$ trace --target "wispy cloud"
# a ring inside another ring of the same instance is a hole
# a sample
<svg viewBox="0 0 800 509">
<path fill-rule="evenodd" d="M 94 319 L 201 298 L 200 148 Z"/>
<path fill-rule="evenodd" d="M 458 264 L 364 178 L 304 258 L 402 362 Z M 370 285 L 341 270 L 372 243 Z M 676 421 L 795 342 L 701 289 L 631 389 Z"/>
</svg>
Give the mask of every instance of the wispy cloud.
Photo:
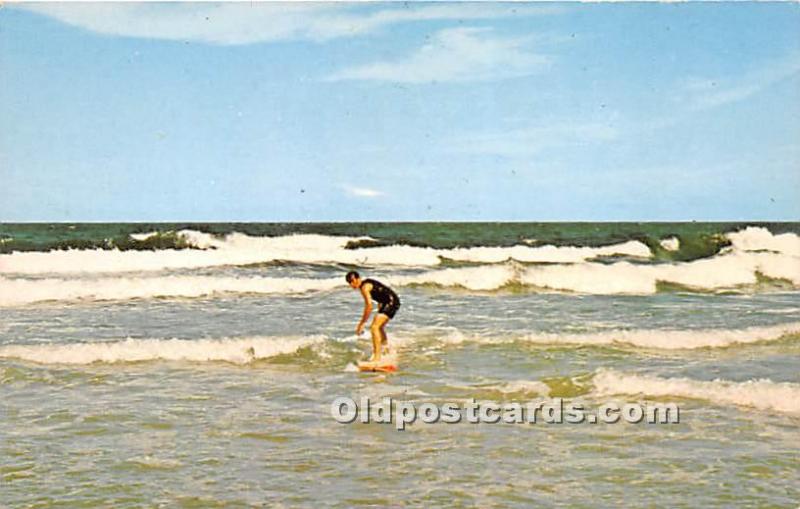
<svg viewBox="0 0 800 509">
<path fill-rule="evenodd" d="M 328 81 L 357 80 L 388 81 L 402 83 L 456 82 L 492 80 L 528 75 L 541 70 L 551 61 L 548 57 L 532 52 L 529 48 L 531 37 L 510 38 L 496 37 L 490 29 L 469 27 L 442 30 L 435 34 L 430 42 L 405 59 L 388 62 L 378 62 L 343 70 L 329 77 Z"/>
<path fill-rule="evenodd" d="M 348 186 L 343 186 L 344 188 L 350 195 L 358 197 L 373 198 L 378 197 L 384 195 L 384 192 L 377 190 L 369 188 L 358 187 Z"/>
<path fill-rule="evenodd" d="M 161 3 L 135 3 L 115 2 L 69 3 L 48 2 L 17 4 L 15 8 L 30 10 L 87 30 L 104 34 L 131 37 L 202 42 L 211 44 L 232 45 L 299 39 L 320 41 L 366 34 L 397 23 L 432 20 L 473 20 L 558 13 L 563 9 L 557 6 L 470 4 L 427 4 L 419 6 L 404 4 L 378 10 L 367 8 L 363 5 L 332 2 L 299 2 Z"/>
<path fill-rule="evenodd" d="M 405 2 L 401 7 L 382 10 L 366 15 L 350 14 L 344 13 L 315 20 L 313 24 L 313 31 L 317 38 L 329 38 L 356 35 L 375 31 L 385 26 L 398 23 L 421 21 L 452 20 L 460 21 L 557 14 L 564 11 L 563 7 L 551 6 L 516 4 L 469 3 L 431 4 L 416 6 Z"/>
<path fill-rule="evenodd" d="M 609 142 L 618 139 L 620 133 L 613 119 L 603 122 L 599 121 L 581 122 L 564 122 L 529 126 L 521 128 L 496 132 L 467 135 L 452 141 L 449 145 L 449 149 L 454 152 L 481 155 L 492 155 L 508 157 L 520 157 L 531 156 L 547 149 L 574 146 L 581 146 Z"/>
<path fill-rule="evenodd" d="M 676 102 L 687 104 L 691 110 L 702 110 L 716 107 L 745 100 L 774 84 L 792 76 L 800 73 L 800 55 L 794 54 L 787 57 L 769 62 L 758 68 L 739 76 L 733 76 L 714 78 L 691 77 L 684 80 L 678 88 L 678 92 L 675 98 Z"/>
</svg>

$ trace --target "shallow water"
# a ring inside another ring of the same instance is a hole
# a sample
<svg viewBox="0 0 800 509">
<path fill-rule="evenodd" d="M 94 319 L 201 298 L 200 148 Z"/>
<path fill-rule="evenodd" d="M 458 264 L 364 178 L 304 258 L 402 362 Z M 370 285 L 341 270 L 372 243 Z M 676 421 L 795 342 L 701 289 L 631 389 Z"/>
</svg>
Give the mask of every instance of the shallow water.
<svg viewBox="0 0 800 509">
<path fill-rule="evenodd" d="M 352 506 L 561 507 L 630 506 L 796 507 L 800 498 L 800 291 L 780 285 L 736 287 L 719 291 L 672 290 L 637 294 L 569 293 L 512 285 L 486 291 L 445 285 L 397 285 L 403 304 L 387 331 L 399 357 L 400 371 L 389 375 L 352 372 L 352 364 L 367 353 L 369 341 L 352 335 L 361 310 L 361 297 L 344 285 L 340 264 L 252 264 L 163 269 L 155 272 L 97 273 L 93 272 L 3 273 L 6 280 L 23 281 L 50 299 L 22 299 L 6 290 L 0 321 L 1 505 L 12 507 L 155 507 Z M 414 423 L 399 432 L 394 424 L 339 424 L 330 416 L 331 401 L 341 396 L 415 402 L 521 402 L 557 396 L 595 408 L 608 401 L 679 404 L 678 424 L 526 424 Z M 341 281 L 329 288 L 298 292 L 246 292 L 129 297 L 121 280 L 200 276 L 216 280 L 260 277 Z M 389 281 L 431 271 L 431 267 L 365 265 L 361 272 Z M 86 290 L 76 300 L 59 294 L 64 283 L 78 281 Z M 97 298 L 97 280 L 120 292 L 113 298 Z"/>
</svg>

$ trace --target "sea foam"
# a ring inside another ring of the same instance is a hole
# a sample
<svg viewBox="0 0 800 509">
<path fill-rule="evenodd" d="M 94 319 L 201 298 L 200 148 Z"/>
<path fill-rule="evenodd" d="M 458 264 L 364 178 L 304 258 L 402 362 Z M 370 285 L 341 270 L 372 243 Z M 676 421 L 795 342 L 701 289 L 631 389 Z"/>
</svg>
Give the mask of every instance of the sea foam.
<svg viewBox="0 0 800 509">
<path fill-rule="evenodd" d="M 620 262 L 609 264 L 588 262 L 562 265 L 527 266 L 514 262 L 466 267 L 426 270 L 413 274 L 387 274 L 382 280 L 394 287 L 425 285 L 485 292 L 497 291 L 513 285 L 535 292 L 565 292 L 602 295 L 645 295 L 659 292 L 659 285 L 669 283 L 692 291 L 715 292 L 734 290 L 747 291 L 758 288 L 760 276 L 788 283 L 793 288 L 800 288 L 800 257 L 764 252 L 760 253 L 731 253 L 692 262 L 648 265 Z M 0 278 L 0 307 L 16 306 L 46 301 L 92 301 L 142 299 L 160 297 L 195 298 L 227 294 L 290 295 L 347 288 L 342 277 L 315 278 L 299 277 L 150 275 L 135 276 L 105 274 L 78 278 L 62 276 L 33 279 L 17 275 Z"/>
<path fill-rule="evenodd" d="M 669 378 L 638 374 L 628 374 L 609 369 L 599 369 L 593 378 L 594 394 L 598 396 L 605 396 L 622 394 L 629 395 L 641 395 L 649 397 L 675 397 L 707 400 L 719 404 L 729 404 L 776 412 L 792 414 L 800 414 L 800 384 L 784 382 L 780 383 L 765 379 L 736 382 L 723 380 L 703 381 L 686 378 Z"/>
<path fill-rule="evenodd" d="M 455 329 L 434 330 L 422 336 L 434 335 L 442 344 L 457 345 L 464 343 L 481 343 L 492 344 L 522 342 L 545 345 L 610 346 L 616 345 L 652 349 L 677 350 L 708 348 L 719 348 L 756 343 L 778 341 L 791 336 L 800 335 L 800 321 L 777 325 L 752 327 L 737 329 L 704 329 L 686 330 L 664 329 L 647 329 L 613 330 L 581 333 L 563 332 L 518 332 L 499 335 L 485 334 L 473 334 Z M 405 342 L 409 342 L 410 338 L 403 338 Z"/>
<path fill-rule="evenodd" d="M 800 257 L 776 253 L 731 252 L 710 258 L 681 263 L 647 264 L 635 264 L 628 262 L 619 262 L 612 264 L 587 263 L 533 267 L 527 268 L 520 276 L 521 283 L 542 288 L 591 294 L 651 294 L 657 292 L 659 283 L 670 283 L 701 291 L 717 291 L 757 284 L 759 274 L 769 278 L 788 281 L 795 287 L 800 286 Z"/>
<path fill-rule="evenodd" d="M 739 231 L 726 234 L 726 238 L 731 241 L 733 249 L 741 251 L 759 251 L 766 250 L 796 256 L 800 256 L 800 236 L 793 233 L 786 233 L 774 235 L 767 229 L 763 227 L 748 227 Z"/>
<path fill-rule="evenodd" d="M 333 290 L 344 283 L 335 278 L 213 276 L 159 275 L 158 271 L 232 265 L 243 265 L 280 260 L 302 263 L 324 263 L 380 266 L 385 275 L 381 278 L 393 286 L 426 285 L 463 288 L 474 291 L 495 291 L 511 285 L 537 292 L 564 292 L 605 295 L 621 294 L 644 295 L 657 293 L 664 284 L 699 292 L 748 291 L 778 287 L 800 289 L 800 238 L 794 234 L 773 235 L 765 228 L 749 228 L 728 235 L 732 244 L 717 256 L 686 262 L 654 263 L 645 245 L 635 241 L 599 248 L 541 246 L 487 247 L 444 249 L 423 248 L 404 245 L 346 249 L 349 242 L 366 238 L 313 235 L 294 235 L 278 237 L 255 237 L 234 233 L 221 238 L 188 230 L 179 233 L 199 249 L 147 251 L 75 250 L 43 252 L 17 252 L 0 257 L 0 306 L 12 306 L 44 301 L 87 300 L 117 300 L 158 297 L 201 297 L 218 294 L 293 294 L 303 292 Z M 479 265 L 440 268 L 443 259 L 473 263 Z M 392 274 L 392 267 L 414 267 L 417 273 Z M 627 260 L 613 262 L 596 258 L 615 254 L 626 255 Z M 44 279 L 28 278 L 39 273 L 51 276 Z"/>
<path fill-rule="evenodd" d="M 43 364 L 78 364 L 132 362 L 159 360 L 204 362 L 209 361 L 223 361 L 232 363 L 243 364 L 280 355 L 294 353 L 301 349 L 321 343 L 326 339 L 322 336 L 308 336 L 291 338 L 269 337 L 249 337 L 245 338 L 184 340 L 180 339 L 129 339 L 118 341 L 64 344 L 8 345 L 0 346 L 0 358 L 13 358 Z"/>
<path fill-rule="evenodd" d="M 170 276 L 137 278 L 131 277 L 113 277 L 86 279 L 72 279 L 52 278 L 31 280 L 27 279 L 8 279 L 0 276 L 0 306 L 16 306 L 49 301 L 102 301 L 139 299 L 163 297 L 176 298 L 195 298 L 227 294 L 293 294 L 329 290 L 343 286 L 344 280 L 338 277 L 321 279 L 303 278 L 250 277 L 246 278 L 211 276 Z"/>
<path fill-rule="evenodd" d="M 301 234 L 273 237 L 254 237 L 235 232 L 222 238 L 195 231 L 185 230 L 178 233 L 196 249 L 167 249 L 155 251 L 85 250 L 59 250 L 44 252 L 18 252 L 0 255 L 0 274 L 92 273 L 139 272 L 235 265 L 239 266 L 277 261 L 323 264 L 343 264 L 365 266 L 433 267 L 441 264 L 443 258 L 461 262 L 484 263 L 498 263 L 513 259 L 521 262 L 574 263 L 601 256 L 618 255 L 646 258 L 652 256 L 648 247 L 637 241 L 630 241 L 615 245 L 596 248 L 565 246 L 544 246 L 482 247 L 443 249 L 402 245 L 383 246 L 347 249 L 349 243 L 371 239 L 367 237 L 354 237 Z"/>
<path fill-rule="evenodd" d="M 739 329 L 662 330 L 652 329 L 619 330 L 579 334 L 562 333 L 554 334 L 533 333 L 522 336 L 523 340 L 535 343 L 553 344 L 600 345 L 630 345 L 635 347 L 674 350 L 682 349 L 715 348 L 778 340 L 790 335 L 800 334 L 800 322 L 762 327 L 750 327 Z"/>
</svg>

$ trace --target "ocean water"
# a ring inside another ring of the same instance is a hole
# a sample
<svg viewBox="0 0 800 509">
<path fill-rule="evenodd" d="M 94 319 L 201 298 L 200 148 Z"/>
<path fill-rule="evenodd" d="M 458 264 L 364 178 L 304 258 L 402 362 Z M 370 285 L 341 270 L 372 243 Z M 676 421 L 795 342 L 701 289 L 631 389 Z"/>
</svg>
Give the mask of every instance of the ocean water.
<svg viewBox="0 0 800 509">
<path fill-rule="evenodd" d="M 800 487 L 800 223 L 574 224 L 9 224 L 0 227 L 0 507 L 430 507 L 436 505 L 464 507 L 799 507 Z M 387 423 L 336 423 L 329 410 L 336 397 L 388 397 L 417 404 L 474 401 L 505 404 L 558 397 L 594 408 L 607 402 L 651 404 L 673 402 L 681 408 L 679 424 L 413 423 L 402 432 Z M 393 286 L 403 303 L 387 330 L 400 367 L 392 374 L 357 373 L 353 364 L 369 353 L 369 341 L 353 334 L 363 303 L 342 277 L 353 269 Z"/>
</svg>

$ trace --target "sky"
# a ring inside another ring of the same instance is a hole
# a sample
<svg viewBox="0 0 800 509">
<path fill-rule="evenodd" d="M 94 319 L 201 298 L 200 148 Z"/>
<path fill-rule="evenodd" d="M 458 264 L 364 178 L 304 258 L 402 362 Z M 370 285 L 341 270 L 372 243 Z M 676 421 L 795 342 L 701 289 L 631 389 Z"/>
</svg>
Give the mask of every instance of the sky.
<svg viewBox="0 0 800 509">
<path fill-rule="evenodd" d="M 0 3 L 0 222 L 59 221 L 621 221 L 800 220 L 800 3 L 258 3 Z"/>
</svg>

